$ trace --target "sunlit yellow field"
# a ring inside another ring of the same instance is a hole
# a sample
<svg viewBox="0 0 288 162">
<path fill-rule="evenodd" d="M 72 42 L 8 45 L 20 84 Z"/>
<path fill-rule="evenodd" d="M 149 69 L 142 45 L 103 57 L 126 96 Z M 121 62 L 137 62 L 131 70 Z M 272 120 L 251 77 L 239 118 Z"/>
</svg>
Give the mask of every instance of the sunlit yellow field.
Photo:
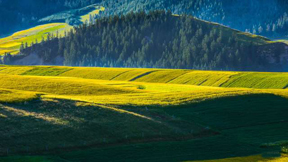
<svg viewBox="0 0 288 162">
<path fill-rule="evenodd" d="M 232 96 L 251 94 L 265 94 L 269 93 L 288 97 L 288 90 L 280 88 L 286 86 L 288 78 L 286 73 L 255 73 L 204 71 L 182 70 L 146 69 L 104 68 L 88 68 L 56 67 L 36 67 L 4 66 L 0 68 L 0 88 L 14 90 L 18 90 L 31 93 L 36 93 L 48 98 L 57 98 L 77 100 L 91 103 L 115 105 L 177 105 L 192 102 L 196 102 L 211 99 Z M 227 83 L 228 87 L 221 87 Z M 253 85 L 256 87 L 248 88 L 246 88 Z M 28 94 L 27 99 L 32 98 Z M 278 85 L 279 76 L 281 81 Z M 247 75 L 250 79 L 250 83 L 247 77 Z M 232 83 L 237 86 L 231 86 Z M 240 78 L 244 78 L 242 82 Z"/>
<path fill-rule="evenodd" d="M 158 142 L 164 140 L 178 137 L 183 140 L 190 140 L 177 143 L 185 148 L 187 160 L 195 159 L 188 154 L 190 148 L 200 154 L 202 149 L 209 150 L 209 147 L 215 147 L 212 152 L 207 153 L 207 159 L 219 159 L 206 162 L 223 161 L 251 161 L 266 162 L 287 161 L 287 156 L 267 158 L 260 155 L 264 150 L 272 148 L 265 148 L 259 147 L 266 143 L 279 143 L 287 140 L 285 133 L 287 125 L 285 107 L 288 96 L 288 73 L 280 73 L 237 72 L 159 69 L 109 68 L 71 67 L 41 66 L 1 66 L 0 67 L 0 118 L 3 122 L 1 126 L 13 129 L 4 133 L 1 137 L 9 139 L 3 146 L 13 148 L 15 154 L 27 149 L 18 147 L 19 142 L 29 146 L 35 150 L 48 150 L 41 142 L 43 137 L 49 139 L 49 150 L 57 149 L 64 139 L 68 147 L 78 147 L 84 145 L 80 137 L 87 138 L 87 145 L 102 144 L 104 139 L 113 144 L 124 139 L 133 141 L 135 139 L 147 140 L 154 139 Z M 169 142 L 159 143 L 159 148 L 172 148 Z M 22 134 L 30 138 L 17 138 L 17 142 L 11 135 Z M 230 152 L 230 148 L 242 151 L 237 156 Z M 58 136 L 59 131 L 69 138 L 61 139 L 62 135 Z M 6 150 L 0 147 L 0 154 L 5 155 Z M 6 161 L 15 161 L 13 156 Z M 219 151 L 223 155 L 216 156 Z M 88 151 L 89 156 L 95 154 Z M 221 151 L 223 145 L 226 151 Z M 248 156 L 245 152 L 252 152 Z M 76 140 L 69 141 L 71 137 Z M 72 159 L 75 154 L 71 153 Z"/>
<path fill-rule="evenodd" d="M 210 160 L 206 160 L 200 162 L 287 162 L 288 161 L 288 157 L 287 155 L 283 155 L 283 157 L 273 158 L 264 158 L 264 157 L 260 155 L 256 155 L 254 156 L 242 157 L 230 158 L 224 159 Z M 193 162 L 199 162 L 201 161 L 190 161 Z"/>
<path fill-rule="evenodd" d="M 98 15 L 100 12 L 105 10 L 105 8 L 101 6 L 98 8 L 98 7 L 93 11 L 88 13 L 88 14 L 81 16 L 81 20 L 82 22 L 89 21 L 90 17 L 90 15 L 93 16 Z"/>
</svg>

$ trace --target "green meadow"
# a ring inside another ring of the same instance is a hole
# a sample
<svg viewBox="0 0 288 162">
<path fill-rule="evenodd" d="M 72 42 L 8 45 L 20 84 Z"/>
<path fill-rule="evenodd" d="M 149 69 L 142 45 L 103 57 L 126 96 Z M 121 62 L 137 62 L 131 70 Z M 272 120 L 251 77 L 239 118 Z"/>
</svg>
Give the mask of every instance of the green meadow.
<svg viewBox="0 0 288 162">
<path fill-rule="evenodd" d="M 288 108 L 287 91 L 288 80 L 287 73 L 230 72 L 158 69 L 100 68 L 37 66 L 0 66 L 0 161 L 8 162 L 13 161 L 29 162 L 38 161 L 50 162 L 65 161 L 184 161 L 251 161 L 283 161 L 288 160 L 284 150 L 287 146 Z"/>
</svg>

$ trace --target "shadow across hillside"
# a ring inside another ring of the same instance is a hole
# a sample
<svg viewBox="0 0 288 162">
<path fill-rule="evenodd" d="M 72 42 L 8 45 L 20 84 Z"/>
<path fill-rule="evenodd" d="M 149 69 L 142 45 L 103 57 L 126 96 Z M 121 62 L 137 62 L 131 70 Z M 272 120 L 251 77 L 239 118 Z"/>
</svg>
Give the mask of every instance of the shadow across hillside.
<svg viewBox="0 0 288 162">
<path fill-rule="evenodd" d="M 139 114 L 160 122 L 160 123 L 141 118 L 125 113 L 121 113 L 107 109 L 95 106 L 90 106 L 72 101 L 58 100 L 44 101 L 40 101 L 29 106 L 25 105 L 3 105 L 12 107 L 18 110 L 23 110 L 36 115 L 40 113 L 51 117 L 60 119 L 67 122 L 66 124 L 56 125 L 40 119 L 36 122 L 33 116 L 16 117 L 4 111 L 2 106 L 0 113 L 7 116 L 12 116 L 11 120 L 0 119 L 1 127 L 5 126 L 13 130 L 6 131 L 6 136 L 1 132 L 1 140 L 7 141 L 0 146 L 9 146 L 14 147 L 25 144 L 32 145 L 29 147 L 48 145 L 48 151 L 43 150 L 41 154 L 46 153 L 45 157 L 57 157 L 54 161 L 58 161 L 62 159 L 69 161 L 174 161 L 200 160 L 219 159 L 233 157 L 239 157 L 260 154 L 267 156 L 275 156 L 280 155 L 280 147 L 263 147 L 264 144 L 287 140 L 288 134 L 287 130 L 288 124 L 288 110 L 287 108 L 288 100 L 279 96 L 267 94 L 260 94 L 258 95 L 250 95 L 220 98 L 186 105 L 166 107 L 116 107 L 116 109 L 123 110 Z M 21 151 L 25 154 L 40 154 L 31 150 L 31 151 Z M 0 160 L 9 161 L 16 157 L 11 156 Z M 30 156 L 25 158 L 29 160 Z"/>
</svg>

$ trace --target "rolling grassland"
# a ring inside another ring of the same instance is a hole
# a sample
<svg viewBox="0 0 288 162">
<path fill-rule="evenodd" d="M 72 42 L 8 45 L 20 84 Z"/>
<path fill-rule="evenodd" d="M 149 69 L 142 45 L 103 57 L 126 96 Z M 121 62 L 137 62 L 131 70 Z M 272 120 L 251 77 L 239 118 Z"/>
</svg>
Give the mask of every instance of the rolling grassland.
<svg viewBox="0 0 288 162">
<path fill-rule="evenodd" d="M 0 55 L 4 55 L 7 51 L 7 53 L 16 54 L 18 53 L 21 45 L 21 43 L 27 43 L 29 46 L 32 42 L 36 42 L 36 41 L 40 42 L 42 39 L 42 37 L 46 39 L 48 33 L 56 35 L 55 34 L 58 32 L 63 35 L 65 30 L 66 31 L 67 31 L 73 28 L 67 24 L 63 23 L 52 23 L 50 24 L 40 25 L 29 29 L 17 32 L 10 36 L 5 38 L 1 38 L 0 41 Z"/>
<path fill-rule="evenodd" d="M 288 90 L 286 90 L 288 82 L 288 75 L 284 73 L 228 72 L 187 70 L 157 69 L 101 68 L 34 66 L 0 66 L 0 161 L 25 161 L 29 162 L 36 161 L 128 161 L 181 161 L 210 160 L 218 159 L 224 161 L 234 160 L 243 161 L 267 161 L 286 160 L 285 148 L 287 143 L 288 111 Z"/>
<path fill-rule="evenodd" d="M 33 42 L 41 42 L 42 38 L 46 39 L 48 34 L 48 33 L 56 35 L 58 33 L 59 36 L 64 36 L 64 33 L 74 28 L 70 25 L 66 23 L 65 22 L 65 15 L 67 16 L 68 15 L 72 17 L 79 17 L 80 22 L 89 22 L 89 19 L 90 15 L 93 16 L 97 15 L 100 11 L 104 11 L 106 9 L 103 7 L 94 6 L 90 6 L 85 8 L 69 12 L 59 13 L 43 19 L 41 19 L 40 23 L 43 24 L 35 27 L 17 32 L 12 35 L 5 38 L 1 38 L 0 41 L 0 56 L 6 54 L 4 53 L 18 54 L 21 46 L 21 43 L 26 43 L 29 45 Z M 94 10 L 90 11 L 92 10 L 88 8 L 94 8 Z"/>
</svg>

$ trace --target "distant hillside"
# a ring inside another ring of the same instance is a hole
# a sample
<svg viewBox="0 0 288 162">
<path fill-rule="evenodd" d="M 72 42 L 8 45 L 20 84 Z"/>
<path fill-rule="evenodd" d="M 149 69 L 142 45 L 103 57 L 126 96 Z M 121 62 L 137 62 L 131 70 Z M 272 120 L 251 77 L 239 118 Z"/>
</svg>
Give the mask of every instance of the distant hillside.
<svg viewBox="0 0 288 162">
<path fill-rule="evenodd" d="M 14 32 L 28 28 L 41 24 L 37 21 L 42 18 L 59 12 L 85 7 L 92 4 L 97 3 L 102 1 L 100 0 L 24 0 L 0 0 L 0 23 L 1 21 L 0 30 L 0 37 L 3 37 L 9 35 Z"/>
<path fill-rule="evenodd" d="M 73 32 L 68 33 L 65 38 L 50 37 L 47 40 L 21 50 L 21 55 L 13 57 L 8 55 L 4 56 L 4 63 L 9 64 L 32 64 L 24 60 L 32 55 L 36 55 L 42 60 L 38 64 L 54 64 L 64 57 L 63 65 L 76 66 L 93 66 L 116 67 L 146 67 L 169 68 L 183 68 L 223 70 L 235 70 L 282 71 L 285 64 L 286 59 L 285 47 L 287 46 L 283 43 L 270 43 L 266 38 L 240 32 L 223 26 L 202 21 L 189 16 L 173 16 L 171 12 L 155 11 L 148 14 L 144 12 L 127 14 L 126 16 L 104 18 L 97 20 L 93 25 L 82 25 Z"/>
<path fill-rule="evenodd" d="M 19 31 L 15 33 L 10 36 L 4 38 L 0 38 L 0 59 L 6 53 L 14 54 L 18 54 L 21 46 L 21 44 L 29 45 L 47 38 L 48 36 L 52 34 L 60 36 L 60 35 L 64 36 L 65 32 L 67 32 L 75 26 L 86 22 L 93 21 L 93 17 L 99 14 L 106 9 L 102 7 L 94 5 L 89 6 L 77 9 L 69 10 L 54 14 L 47 17 L 43 18 L 38 21 L 39 23 L 45 25 L 38 25 L 28 29 Z"/>
<path fill-rule="evenodd" d="M 132 11 L 136 12 L 144 10 L 145 11 L 157 10 L 161 9 L 170 10 L 175 14 L 188 14 L 204 20 L 215 22 L 243 31 L 246 31 L 255 34 L 266 36 L 272 38 L 288 38 L 288 0 L 132 0 L 128 1 L 122 0 L 117 1 L 111 0 L 102 1 L 102 5 L 107 8 L 106 15 L 125 14 Z"/>
<path fill-rule="evenodd" d="M 43 23 L 42 18 L 48 18 L 50 16 L 60 12 L 67 11 L 95 4 L 99 6 L 103 6 L 107 9 L 102 16 L 116 15 L 126 14 L 132 11 L 137 12 L 141 11 L 166 10 L 170 10 L 175 14 L 188 14 L 204 20 L 216 22 L 242 31 L 246 31 L 255 34 L 266 36 L 270 38 L 288 38 L 288 1 L 284 0 L 201 0 L 120 0 L 68 0 L 28 0 L 24 1 L 20 0 L 2 0 L 0 3 L 0 20 L 1 24 L 0 29 L 0 37 L 5 36 L 10 33 L 30 27 L 37 25 L 39 20 Z"/>
</svg>

